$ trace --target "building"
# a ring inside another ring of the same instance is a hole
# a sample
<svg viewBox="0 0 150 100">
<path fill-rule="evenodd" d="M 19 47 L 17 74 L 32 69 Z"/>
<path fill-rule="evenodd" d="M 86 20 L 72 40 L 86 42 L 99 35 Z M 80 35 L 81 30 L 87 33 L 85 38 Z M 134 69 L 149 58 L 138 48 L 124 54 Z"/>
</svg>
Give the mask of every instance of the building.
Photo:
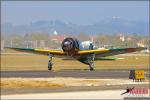
<svg viewBox="0 0 150 100">
<path fill-rule="evenodd" d="M 56 34 L 53 35 L 50 37 L 52 41 L 54 41 L 60 43 L 65 39 L 65 35 L 61 34 L 63 35 L 54 35 Z"/>
</svg>

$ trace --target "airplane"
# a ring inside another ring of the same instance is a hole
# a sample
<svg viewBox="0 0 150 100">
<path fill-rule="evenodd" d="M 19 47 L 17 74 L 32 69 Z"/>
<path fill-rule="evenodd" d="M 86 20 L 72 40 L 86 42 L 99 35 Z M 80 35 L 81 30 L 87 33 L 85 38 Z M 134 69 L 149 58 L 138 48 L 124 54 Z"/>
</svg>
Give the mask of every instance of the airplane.
<svg viewBox="0 0 150 100">
<path fill-rule="evenodd" d="M 80 62 L 89 66 L 89 70 L 92 71 L 94 70 L 94 60 L 100 59 L 110 56 L 121 54 L 133 52 L 144 50 L 147 48 L 143 47 L 127 48 L 116 48 L 108 49 L 104 48 L 100 49 L 94 48 L 94 47 L 93 43 L 89 41 L 90 42 L 82 42 L 76 39 L 76 38 L 69 37 L 67 38 L 66 38 L 62 41 L 61 46 L 62 50 L 54 50 L 42 49 L 30 48 L 26 48 L 10 47 L 5 47 L 7 48 L 16 50 L 26 52 L 38 54 L 45 55 L 49 56 L 48 66 L 48 70 L 52 70 L 53 63 L 52 62 L 52 58 L 54 57 L 67 58 L 71 58 L 79 61 Z"/>
</svg>

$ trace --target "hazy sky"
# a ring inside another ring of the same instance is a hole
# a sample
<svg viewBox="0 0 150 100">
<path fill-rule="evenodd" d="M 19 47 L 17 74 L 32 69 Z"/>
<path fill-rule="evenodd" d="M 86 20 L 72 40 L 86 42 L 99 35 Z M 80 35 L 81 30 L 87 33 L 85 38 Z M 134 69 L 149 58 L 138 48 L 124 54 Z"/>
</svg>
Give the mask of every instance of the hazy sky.
<svg viewBox="0 0 150 100">
<path fill-rule="evenodd" d="M 101 20 L 113 17 L 114 16 L 119 17 L 124 19 L 133 20 L 143 21 L 148 22 L 149 20 L 149 2 L 147 1 L 75 1 L 70 1 L 72 2 L 66 1 L 18 1 L 2 1 L 1 11 L 1 15 L 2 23 L 11 23 L 15 25 L 19 25 L 28 24 L 35 22 L 39 20 L 57 20 L 55 19 L 61 20 L 65 22 L 70 22 L 72 23 L 85 25 L 86 24 L 92 24 Z"/>
</svg>

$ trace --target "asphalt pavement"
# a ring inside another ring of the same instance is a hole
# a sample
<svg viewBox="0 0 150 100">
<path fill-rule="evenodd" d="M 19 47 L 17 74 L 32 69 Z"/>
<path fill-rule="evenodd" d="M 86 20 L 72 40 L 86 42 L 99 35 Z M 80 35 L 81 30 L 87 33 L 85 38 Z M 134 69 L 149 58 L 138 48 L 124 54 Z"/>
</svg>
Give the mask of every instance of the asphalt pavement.
<svg viewBox="0 0 150 100">
<path fill-rule="evenodd" d="M 1 77 L 20 77 L 33 78 L 46 77 L 44 78 L 57 77 L 67 77 L 82 78 L 103 78 L 101 79 L 106 78 L 112 79 L 117 78 L 129 78 L 130 71 L 106 71 L 98 70 L 94 71 L 82 70 L 83 71 L 75 70 L 70 71 L 66 70 L 68 71 L 1 71 Z M 150 75 L 148 74 L 144 75 L 147 77 L 150 77 Z"/>
</svg>

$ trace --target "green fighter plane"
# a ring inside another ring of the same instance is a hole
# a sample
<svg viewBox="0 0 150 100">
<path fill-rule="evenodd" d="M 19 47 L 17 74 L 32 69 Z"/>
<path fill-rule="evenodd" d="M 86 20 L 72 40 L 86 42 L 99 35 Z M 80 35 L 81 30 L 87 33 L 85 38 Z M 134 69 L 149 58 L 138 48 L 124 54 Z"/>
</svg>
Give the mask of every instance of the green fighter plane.
<svg viewBox="0 0 150 100">
<path fill-rule="evenodd" d="M 69 58 L 77 60 L 83 63 L 88 65 L 89 66 L 89 70 L 92 71 L 94 70 L 94 60 L 110 60 L 112 59 L 108 58 L 107 57 L 115 55 L 127 53 L 139 51 L 147 49 L 144 47 L 128 48 L 122 48 L 108 49 L 104 48 L 102 49 L 94 48 L 94 46 L 92 42 L 90 41 L 85 42 L 81 42 L 74 38 L 70 38 L 70 37 L 63 40 L 61 45 L 62 49 L 63 50 L 51 50 L 43 49 L 27 48 L 21 48 L 11 47 L 7 47 L 7 48 L 16 50 L 26 52 L 38 54 L 46 55 L 50 57 L 48 64 L 48 70 L 52 70 L 52 57 Z"/>
</svg>

